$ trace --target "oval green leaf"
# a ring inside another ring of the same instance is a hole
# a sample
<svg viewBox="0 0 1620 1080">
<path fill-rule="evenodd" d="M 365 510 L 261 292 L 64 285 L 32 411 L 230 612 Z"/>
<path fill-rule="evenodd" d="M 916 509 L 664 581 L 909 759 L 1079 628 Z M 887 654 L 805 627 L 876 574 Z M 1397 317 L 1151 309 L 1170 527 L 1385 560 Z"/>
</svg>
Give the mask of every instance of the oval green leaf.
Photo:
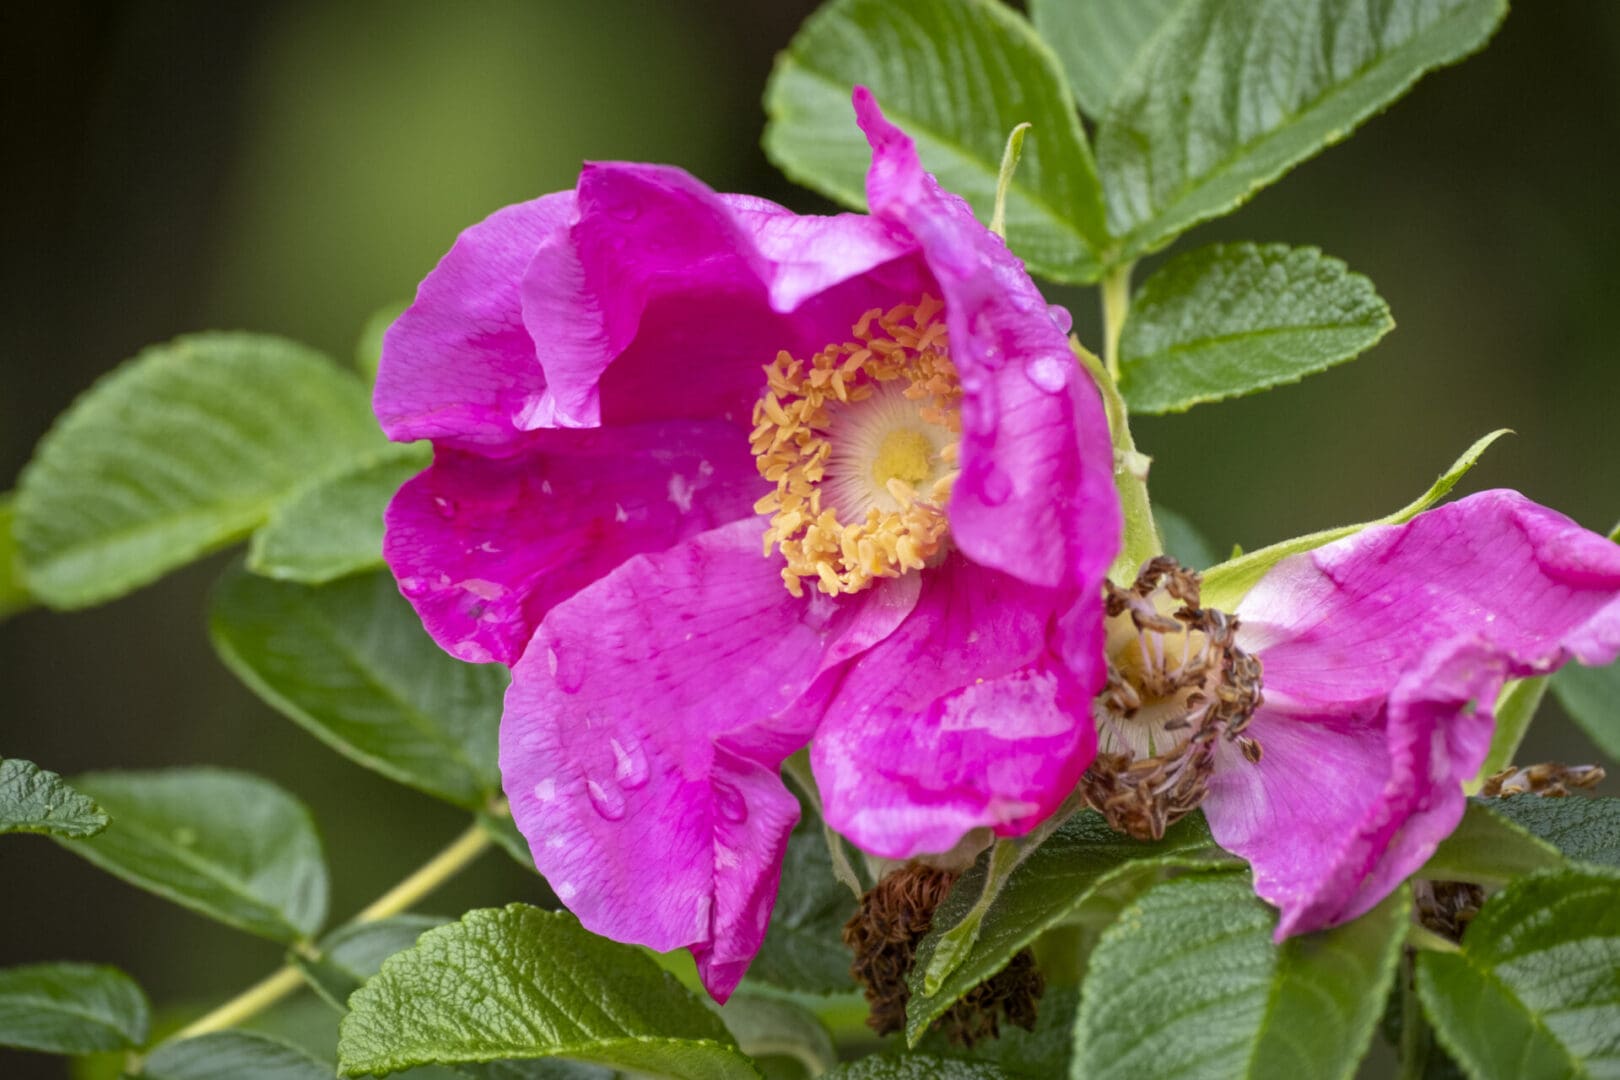
<svg viewBox="0 0 1620 1080">
<path fill-rule="evenodd" d="M 909 980 L 911 996 L 907 1009 L 907 1039 L 914 1046 L 934 1022 L 961 997 L 1005 967 L 1009 961 L 1046 931 L 1073 917 L 1097 891 L 1132 875 L 1149 875 L 1170 867 L 1201 869 L 1230 865 L 1236 860 L 1216 847 L 1201 816 L 1188 817 L 1170 828 L 1159 843 L 1140 843 L 1112 830 L 1098 813 L 1086 809 L 1072 816 L 1018 864 L 990 904 L 966 956 L 958 961 L 933 995 L 926 993 L 925 976 L 942 938 L 968 916 L 981 895 L 989 868 L 988 853 L 964 874 L 934 915 L 934 929 L 920 942 Z"/>
<path fill-rule="evenodd" d="M 982 221 L 990 221 L 1007 134 L 1022 122 L 1033 125 L 1006 199 L 1006 240 L 1032 271 L 1060 281 L 1092 281 L 1100 275 L 1099 251 L 1106 245 L 1101 196 L 1091 155 L 1073 100 L 1052 53 L 1023 18 L 995 0 L 831 0 L 809 19 L 778 59 L 766 91 L 767 126 L 763 143 L 769 158 L 791 178 L 855 209 L 865 208 L 864 182 L 871 151 L 854 121 L 849 95 L 856 84 L 869 86 L 889 118 L 915 139 L 922 161 L 947 189 L 965 197 Z"/>
<path fill-rule="evenodd" d="M 1273 943 L 1276 913 L 1254 897 L 1247 873 L 1187 876 L 1153 887 L 1130 905 L 1104 934 L 1092 954 L 1077 1024 L 1073 1077 L 1089 1080 L 1151 1076 L 1186 1078 L 1347 1078 L 1354 1074 L 1385 1003 L 1409 923 L 1410 892 L 1404 887 L 1360 919 L 1340 927 Z"/>
<path fill-rule="evenodd" d="M 290 944 L 314 935 L 326 915 L 328 877 L 313 819 L 303 805 L 276 785 L 250 774 L 215 768 L 179 768 L 154 772 L 104 772 L 78 776 L 72 783 L 108 810 L 114 824 L 97 837 L 60 843 L 99 867 L 149 891 L 202 914 L 264 937 Z"/>
<path fill-rule="evenodd" d="M 1176 257 L 1146 281 L 1137 294 L 1121 337 L 1121 392 L 1132 411 L 1150 414 L 1184 411 L 1194 405 L 1239 396 L 1291 382 L 1350 359 L 1369 348 L 1395 325 L 1371 281 L 1315 249 L 1243 243 L 1207 247 Z"/>
<path fill-rule="evenodd" d="M 70 787 L 59 775 L 25 760 L 0 758 L 0 833 L 22 832 L 44 834 L 70 838 L 83 838 L 96 835 L 106 828 L 109 820 L 105 812 L 91 799 Z"/>
<path fill-rule="evenodd" d="M 140 1074 L 142 1080 L 328 1080 L 334 1076 L 331 1066 L 317 1060 L 298 1048 L 265 1036 L 235 1031 L 208 1034 L 162 1045 L 146 1058 Z"/>
<path fill-rule="evenodd" d="M 222 660 L 258 696 L 346 756 L 392 779 L 463 807 L 480 808 L 499 792 L 496 734 L 508 675 L 499 665 L 470 665 L 451 658 L 433 643 L 387 572 L 351 577 L 319 587 L 272 581 L 234 569 L 226 573 L 216 589 L 211 616 L 211 637 Z"/>
<path fill-rule="evenodd" d="M 380 973 L 352 995 L 341 1029 L 338 1058 L 345 1076 L 380 1075 L 418 1065 L 564 1057 L 691 1080 L 757 1079 L 759 1073 L 735 1047 L 721 1020 L 644 953 L 590 934 L 569 914 L 518 905 L 469 912 L 460 922 L 425 933 L 413 949 L 387 959 Z"/>
<path fill-rule="evenodd" d="M 1125 4 L 1115 0 L 1027 0 L 1032 23 L 1042 38 L 1049 43 L 1061 62 L 1079 106 L 1091 117 L 1101 117 L 1134 63 L 1140 58 L 1152 36 L 1186 0 L 1131 0 Z"/>
<path fill-rule="evenodd" d="M 428 463 L 428 447 L 412 444 L 354 470 L 317 481 L 277 506 L 266 524 L 252 535 L 247 558 L 248 569 L 263 576 L 309 584 L 321 584 L 355 573 L 382 568 L 383 513 L 396 491 Z"/>
<path fill-rule="evenodd" d="M 149 1005 L 139 986 L 125 974 L 111 967 L 71 963 L 52 963 L 0 969 L 0 1045 L 58 1054 L 81 1054 L 138 1047 L 146 1040 L 149 1024 Z"/>
<path fill-rule="evenodd" d="M 1228 212 L 1300 162 L 1348 136 L 1355 127 L 1401 96 L 1424 72 L 1459 60 L 1481 47 L 1506 13 L 1506 0 L 1190 0 L 1153 39 L 1147 53 L 1130 70 L 1102 120 L 1097 137 L 1097 166 L 1107 195 L 1109 231 L 1120 240 L 1115 260 L 1121 264 L 1158 248 L 1198 222 Z"/>
<path fill-rule="evenodd" d="M 1540 870 L 1563 867 L 1566 861 L 1559 848 L 1516 821 L 1512 813 L 1501 813 L 1502 809 L 1519 799 L 1497 800 L 1473 799 L 1469 804 L 1458 827 L 1441 842 L 1418 874 L 1422 878 L 1439 881 L 1459 881 L 1490 886 L 1499 886 L 1517 877 Z"/>
<path fill-rule="evenodd" d="M 17 494 L 15 527 L 26 584 L 37 598 L 55 608 L 79 608 L 119 596 L 211 550 L 240 539 L 265 520 L 277 503 L 316 478 L 344 468 L 385 446 L 361 382 L 314 351 L 281 339 L 247 334 L 211 332 L 152 347 L 95 384 L 56 421 L 24 471 Z"/>
<path fill-rule="evenodd" d="M 1528 1077 L 1591 1077 L 1620 1075 L 1620 911 L 1620 875 L 1595 869 L 1545 872 L 1514 882 L 1490 900 L 1467 928 L 1460 953 L 1423 953 L 1418 960 L 1417 987 L 1440 1044 L 1477 1080 L 1507 1080 Z"/>
</svg>

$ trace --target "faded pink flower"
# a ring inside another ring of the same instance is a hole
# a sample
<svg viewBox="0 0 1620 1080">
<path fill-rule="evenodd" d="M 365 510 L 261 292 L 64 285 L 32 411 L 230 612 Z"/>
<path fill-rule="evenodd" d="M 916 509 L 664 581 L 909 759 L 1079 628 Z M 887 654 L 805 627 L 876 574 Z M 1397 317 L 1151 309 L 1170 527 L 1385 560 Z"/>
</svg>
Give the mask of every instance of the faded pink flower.
<svg viewBox="0 0 1620 1080">
<path fill-rule="evenodd" d="M 1048 308 L 1017 258 L 921 168 L 911 142 L 858 89 L 855 109 L 874 150 L 867 191 L 872 215 L 800 216 L 760 199 L 716 194 L 679 169 L 639 164 L 588 164 L 576 189 L 504 209 L 464 233 L 387 336 L 374 404 L 391 438 L 433 440 L 435 463 L 401 490 L 387 513 L 386 558 L 432 636 L 457 657 L 513 666 L 500 740 L 504 788 L 539 869 L 587 928 L 619 940 L 692 951 L 710 993 L 724 1000 L 761 943 L 798 806 L 778 775 L 782 761 L 808 741 L 828 823 L 869 851 L 896 859 L 950 848 L 973 828 L 1017 835 L 1057 809 L 1090 759 L 1096 734 L 1085 705 L 1103 682 L 1101 583 L 1119 541 L 1110 445 L 1099 395 L 1071 357 L 1065 316 Z"/>
<path fill-rule="evenodd" d="M 1277 938 L 1335 925 L 1365 913 L 1423 865 L 1464 814 L 1463 783 L 1478 773 L 1494 731 L 1493 704 L 1505 679 L 1548 674 L 1570 659 L 1601 665 L 1620 655 L 1620 546 L 1511 491 L 1487 491 L 1422 514 L 1402 526 L 1377 526 L 1277 564 L 1238 604 L 1236 633 L 1218 612 L 1162 619 L 1173 608 L 1158 580 L 1110 602 L 1110 687 L 1096 705 L 1102 732 L 1098 759 L 1084 780 L 1089 793 L 1113 798 L 1111 818 L 1125 828 L 1166 810 L 1184 812 L 1200 802 L 1217 843 L 1252 863 L 1257 894 L 1282 910 Z"/>
</svg>

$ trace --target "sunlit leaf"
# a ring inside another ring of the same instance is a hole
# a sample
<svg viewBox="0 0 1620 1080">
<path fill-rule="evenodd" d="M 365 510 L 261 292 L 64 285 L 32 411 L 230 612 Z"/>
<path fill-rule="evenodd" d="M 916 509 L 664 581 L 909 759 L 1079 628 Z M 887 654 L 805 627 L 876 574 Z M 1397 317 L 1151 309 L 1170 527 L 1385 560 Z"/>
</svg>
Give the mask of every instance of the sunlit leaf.
<svg viewBox="0 0 1620 1080">
<path fill-rule="evenodd" d="M 1091 117 L 1101 116 L 1132 65 L 1139 58 L 1153 33 L 1160 28 L 1186 0 L 1028 0 L 1030 15 L 1036 30 L 1052 47 L 1061 62 L 1080 107 Z"/>
<path fill-rule="evenodd" d="M 379 974 L 352 995 L 341 1029 L 338 1058 L 345 1075 L 378 1075 L 426 1063 L 455 1064 L 514 1059 L 565 1057 L 694 1080 L 759 1077 L 756 1069 L 737 1050 L 719 1018 L 642 952 L 587 933 L 571 915 L 515 904 L 505 908 L 470 911 L 460 922 L 425 933 L 413 949 L 389 958 Z"/>
<path fill-rule="evenodd" d="M 1148 53 L 1130 69 L 1101 122 L 1097 138 L 1097 166 L 1107 195 L 1109 231 L 1118 239 L 1118 263 L 1159 248 L 1195 223 L 1228 212 L 1293 166 L 1347 136 L 1355 127 L 1402 95 L 1425 71 L 1457 61 L 1482 46 L 1506 12 L 1506 0 L 1190 0 L 1152 40 Z"/>
<path fill-rule="evenodd" d="M 1070 93 L 1053 54 L 1023 18 L 996 0 L 833 0 L 811 16 L 778 59 L 766 92 L 765 152 L 791 178 L 854 208 L 865 208 L 864 179 L 872 154 L 854 119 L 849 97 L 854 84 L 869 86 L 889 119 L 915 139 L 923 162 L 946 188 L 966 198 L 982 221 L 990 221 L 1005 141 L 1017 124 L 1032 124 L 1006 203 L 1006 238 L 1034 272 L 1064 281 L 1092 281 L 1100 274 L 1099 252 L 1105 244 L 1102 203 L 1091 155 Z"/>
<path fill-rule="evenodd" d="M 252 535 L 247 560 L 249 569 L 266 577 L 319 585 L 357 572 L 382 568 L 383 513 L 398 488 L 427 465 L 428 447 L 411 445 L 351 471 L 318 480 L 277 506 L 264 526 Z"/>
<path fill-rule="evenodd" d="M 1352 358 L 1374 345 L 1395 323 L 1369 280 L 1315 249 L 1243 243 L 1203 247 L 1172 260 L 1141 285 L 1120 339 L 1122 393 L 1132 411 L 1151 414 L 1183 411 L 1197 404 L 1243 395 L 1299 379 Z"/>
</svg>

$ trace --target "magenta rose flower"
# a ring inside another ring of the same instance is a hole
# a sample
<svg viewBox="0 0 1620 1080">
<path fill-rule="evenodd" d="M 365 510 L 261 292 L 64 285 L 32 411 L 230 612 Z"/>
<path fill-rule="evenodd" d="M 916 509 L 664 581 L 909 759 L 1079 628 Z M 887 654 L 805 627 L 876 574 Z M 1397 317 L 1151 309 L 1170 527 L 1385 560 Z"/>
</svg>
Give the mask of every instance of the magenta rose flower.
<svg viewBox="0 0 1620 1080">
<path fill-rule="evenodd" d="M 763 937 L 797 803 L 779 778 L 782 761 L 813 738 L 812 760 L 828 823 L 872 853 L 895 858 L 946 850 L 975 828 L 1017 835 L 1051 814 L 1071 792 L 1095 749 L 1088 703 L 1104 681 L 1101 586 L 1120 532 L 1108 432 L 1097 390 L 1075 365 L 1062 313 L 1049 309 L 1016 257 L 922 169 L 911 143 L 860 89 L 855 110 L 873 148 L 868 215 L 800 216 L 763 200 L 715 193 L 681 170 L 644 164 L 588 164 L 575 189 L 503 209 L 461 236 L 387 335 L 374 404 L 391 438 L 433 440 L 435 463 L 398 493 L 387 514 L 386 558 L 434 639 L 459 658 L 513 667 L 501 732 L 501 769 L 515 819 L 555 893 L 596 933 L 662 950 L 689 948 L 712 995 L 723 1000 L 737 984 Z"/>
<path fill-rule="evenodd" d="M 1134 590 L 1110 589 L 1109 687 L 1099 699 L 1100 754 L 1083 782 L 1093 801 L 1120 827 L 1147 836 L 1200 802 L 1217 843 L 1251 862 L 1258 894 L 1281 910 L 1277 938 L 1335 925 L 1365 913 L 1423 865 L 1464 814 L 1463 783 L 1478 773 L 1494 730 L 1493 704 L 1505 679 L 1548 674 L 1570 659 L 1601 665 L 1620 656 L 1620 546 L 1511 491 L 1487 491 L 1422 514 L 1402 526 L 1378 526 L 1277 564 L 1239 603 L 1233 619 L 1198 607 L 1196 580 L 1176 569 L 1150 566 Z"/>
</svg>

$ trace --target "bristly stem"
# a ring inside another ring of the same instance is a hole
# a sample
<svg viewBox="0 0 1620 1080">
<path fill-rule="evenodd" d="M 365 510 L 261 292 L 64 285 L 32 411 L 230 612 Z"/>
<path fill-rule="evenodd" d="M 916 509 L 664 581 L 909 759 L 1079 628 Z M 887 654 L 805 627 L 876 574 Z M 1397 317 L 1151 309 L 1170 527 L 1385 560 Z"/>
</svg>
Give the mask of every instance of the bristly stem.
<svg viewBox="0 0 1620 1080">
<path fill-rule="evenodd" d="M 405 911 L 467 867 L 491 845 L 490 835 L 483 826 L 476 822 L 450 844 L 351 919 L 351 924 L 377 921 Z M 302 974 L 295 966 L 289 964 L 181 1030 L 166 1041 L 177 1041 L 233 1027 L 257 1015 L 305 985 Z M 297 948 L 308 955 L 319 956 L 314 947 L 306 943 Z"/>
</svg>

